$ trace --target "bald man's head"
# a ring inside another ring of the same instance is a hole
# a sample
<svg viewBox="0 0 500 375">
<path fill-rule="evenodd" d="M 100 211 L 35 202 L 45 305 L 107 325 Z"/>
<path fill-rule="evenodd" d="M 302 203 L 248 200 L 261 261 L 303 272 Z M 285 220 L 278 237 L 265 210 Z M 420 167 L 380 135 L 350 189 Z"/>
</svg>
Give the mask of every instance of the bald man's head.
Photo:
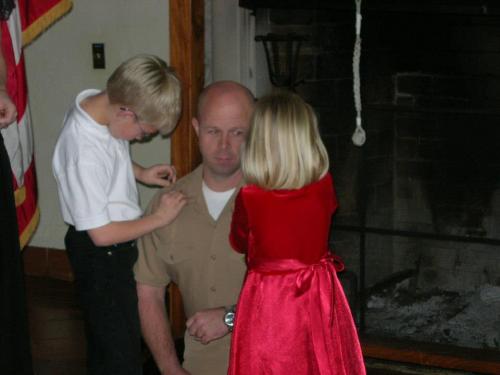
<svg viewBox="0 0 500 375">
<path fill-rule="evenodd" d="M 204 176 L 205 181 L 213 190 L 226 188 L 235 186 L 241 178 L 240 163 L 240 152 L 250 126 L 250 121 L 254 107 L 254 97 L 247 88 L 235 82 L 227 81 L 220 81 L 207 86 L 200 95 L 198 104 L 197 115 L 193 120 L 193 126 L 198 136 L 200 150 L 203 160 Z"/>
</svg>

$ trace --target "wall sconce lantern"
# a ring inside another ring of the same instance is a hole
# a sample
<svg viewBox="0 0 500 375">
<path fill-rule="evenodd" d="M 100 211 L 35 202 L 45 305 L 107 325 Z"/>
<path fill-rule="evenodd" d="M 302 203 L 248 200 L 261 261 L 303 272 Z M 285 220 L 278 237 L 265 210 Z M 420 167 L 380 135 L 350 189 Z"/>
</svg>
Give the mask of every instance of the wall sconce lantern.
<svg viewBox="0 0 500 375">
<path fill-rule="evenodd" d="M 268 33 L 267 35 L 261 36 L 256 36 L 255 40 L 263 43 L 267 62 L 270 80 L 274 87 L 285 88 L 294 91 L 296 86 L 303 81 L 297 81 L 297 75 L 301 44 L 311 38 L 307 35 L 302 35 L 291 33 L 282 35 L 278 34 Z"/>
</svg>

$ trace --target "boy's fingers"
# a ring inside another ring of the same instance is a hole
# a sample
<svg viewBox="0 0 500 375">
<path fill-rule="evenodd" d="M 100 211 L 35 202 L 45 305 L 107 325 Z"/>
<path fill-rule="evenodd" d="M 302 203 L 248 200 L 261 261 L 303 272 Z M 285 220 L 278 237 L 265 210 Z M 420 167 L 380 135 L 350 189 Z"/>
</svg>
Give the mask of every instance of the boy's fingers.
<svg viewBox="0 0 500 375">
<path fill-rule="evenodd" d="M 155 185 L 157 185 L 161 187 L 166 187 L 170 186 L 172 182 L 170 180 L 163 178 L 157 178 L 155 181 Z"/>
<path fill-rule="evenodd" d="M 186 196 L 182 193 L 177 191 L 173 191 L 169 192 L 163 193 L 162 200 L 166 201 L 166 202 L 170 200 L 175 202 L 178 203 L 182 202 L 187 200 Z"/>
</svg>

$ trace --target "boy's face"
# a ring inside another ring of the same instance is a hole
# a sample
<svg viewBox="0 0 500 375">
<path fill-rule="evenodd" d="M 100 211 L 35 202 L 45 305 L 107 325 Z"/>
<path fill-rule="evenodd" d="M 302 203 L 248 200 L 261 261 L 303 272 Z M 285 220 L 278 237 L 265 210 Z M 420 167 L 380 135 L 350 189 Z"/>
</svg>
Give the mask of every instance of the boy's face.
<svg viewBox="0 0 500 375">
<path fill-rule="evenodd" d="M 115 113 L 110 122 L 108 127 L 111 134 L 114 138 L 126 140 L 140 140 L 147 136 L 153 135 L 158 132 L 157 128 L 152 125 L 142 122 L 132 110 L 126 107 L 120 106 L 115 109 Z"/>
</svg>

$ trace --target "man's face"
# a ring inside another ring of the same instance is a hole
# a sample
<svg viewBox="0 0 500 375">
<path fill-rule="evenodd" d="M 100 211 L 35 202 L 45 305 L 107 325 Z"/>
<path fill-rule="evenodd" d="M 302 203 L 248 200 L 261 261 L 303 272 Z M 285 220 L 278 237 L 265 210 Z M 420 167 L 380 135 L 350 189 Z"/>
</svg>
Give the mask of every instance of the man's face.
<svg viewBox="0 0 500 375">
<path fill-rule="evenodd" d="M 251 111 L 250 105 L 245 102 L 234 100 L 207 100 L 199 119 L 193 119 L 193 125 L 198 136 L 200 149 L 206 173 L 210 173 L 211 177 L 218 179 L 229 178 L 239 171 L 240 165 L 240 149 L 246 137 L 249 126 Z"/>
</svg>

